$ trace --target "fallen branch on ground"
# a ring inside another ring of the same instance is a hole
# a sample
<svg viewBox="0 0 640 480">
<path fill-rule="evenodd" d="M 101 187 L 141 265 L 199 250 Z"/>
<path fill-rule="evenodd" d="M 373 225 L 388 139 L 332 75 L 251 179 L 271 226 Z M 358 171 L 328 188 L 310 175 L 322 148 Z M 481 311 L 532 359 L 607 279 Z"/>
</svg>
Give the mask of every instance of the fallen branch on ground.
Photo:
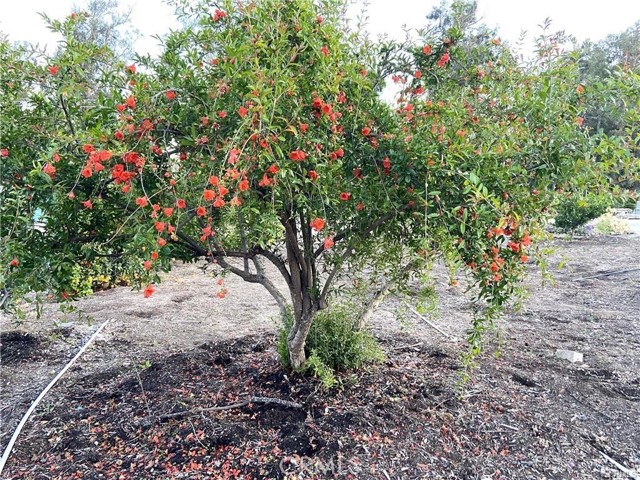
<svg viewBox="0 0 640 480">
<path fill-rule="evenodd" d="M 393 350 L 400 350 L 402 349 L 415 347 L 424 345 L 423 344 L 423 342 L 417 342 L 417 343 L 406 345 L 397 346 L 390 349 Z"/>
<path fill-rule="evenodd" d="M 635 480 L 640 480 L 640 475 L 637 474 L 631 470 L 625 467 L 603 452 L 599 450 L 598 451 L 603 457 L 604 458 L 611 463 L 619 470 L 627 475 L 631 478 Z"/>
<path fill-rule="evenodd" d="M 204 413 L 229 410 L 243 407 L 253 403 L 268 404 L 274 404 L 286 407 L 299 409 L 303 408 L 303 405 L 299 403 L 270 397 L 258 397 L 252 396 L 245 400 L 231 404 L 204 408 L 199 408 L 187 410 L 166 414 L 159 416 L 159 420 L 163 421 L 168 419 L 181 417 L 191 415 L 195 415 Z"/>
<path fill-rule="evenodd" d="M 405 306 L 416 316 L 422 320 L 427 324 L 447 338 L 455 341 L 457 339 L 444 331 L 437 326 L 422 315 L 416 310 L 408 304 L 405 301 Z"/>
</svg>

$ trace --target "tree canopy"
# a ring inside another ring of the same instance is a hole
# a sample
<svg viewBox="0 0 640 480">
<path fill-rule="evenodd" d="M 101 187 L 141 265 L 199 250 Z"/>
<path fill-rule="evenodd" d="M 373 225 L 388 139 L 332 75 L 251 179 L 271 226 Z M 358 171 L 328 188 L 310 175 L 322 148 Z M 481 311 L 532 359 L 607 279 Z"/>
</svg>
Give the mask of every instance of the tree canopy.
<svg viewBox="0 0 640 480">
<path fill-rule="evenodd" d="M 338 297 L 335 279 L 365 271 L 402 283 L 440 257 L 469 277 L 479 307 L 470 338 L 473 351 L 479 351 L 481 332 L 512 294 L 534 252 L 533 242 L 556 192 L 607 181 L 609 171 L 625 171 L 629 162 L 624 145 L 604 147 L 582 127 L 586 94 L 575 57 L 552 50 L 535 67 L 523 68 L 497 37 L 479 36 L 455 14 L 441 29 L 425 29 L 421 40 L 389 49 L 363 39 L 344 24 L 340 0 L 262 0 L 251 2 L 196 3 L 184 28 L 167 36 L 160 58 L 140 57 L 135 63 L 101 62 L 98 71 L 86 72 L 105 49 L 75 36 L 87 18 L 75 14 L 51 25 L 66 37 L 56 58 L 31 60 L 7 42 L 0 43 L 2 150 L 0 287 L 10 287 L 17 298 L 35 289 L 62 298 L 75 298 L 74 273 L 78 265 L 104 258 L 123 259 L 130 279 L 151 298 L 159 272 L 170 269 L 173 260 L 200 261 L 221 273 L 228 272 L 266 287 L 285 313 L 291 304 L 293 323 L 287 342 L 293 367 L 305 364 L 305 340 L 315 315 Z M 380 57 L 393 55 L 393 78 L 403 89 L 393 108 L 379 99 Z M 271 274 L 282 276 L 289 292 L 280 292 Z M 43 228 L 33 228 L 35 210 L 43 212 Z M 222 280 L 217 295 L 226 295 Z M 458 3 L 453 13 L 467 11 Z"/>
</svg>

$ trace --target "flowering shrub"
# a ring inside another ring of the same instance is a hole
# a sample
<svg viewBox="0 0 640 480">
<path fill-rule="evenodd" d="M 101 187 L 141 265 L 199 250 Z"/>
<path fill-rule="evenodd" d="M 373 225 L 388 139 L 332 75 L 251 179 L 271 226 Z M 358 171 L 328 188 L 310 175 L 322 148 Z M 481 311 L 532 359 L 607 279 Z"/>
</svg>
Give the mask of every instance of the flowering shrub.
<svg viewBox="0 0 640 480">
<path fill-rule="evenodd" d="M 132 279 L 151 298 L 160 271 L 170 269 L 172 259 L 200 261 L 266 287 L 284 312 L 292 305 L 293 322 L 287 338 L 291 366 L 300 367 L 306 362 L 305 343 L 315 315 L 329 305 L 337 277 L 371 266 L 400 282 L 440 254 L 455 267 L 467 269 L 477 286 L 477 299 L 488 306 L 476 320 L 470 337 L 473 352 L 479 351 L 483 327 L 510 296 L 531 253 L 534 234 L 556 190 L 598 177 L 599 168 L 590 157 L 588 137 L 579 120 L 582 92 L 576 88 L 576 65 L 569 57 L 545 58 L 543 69 L 523 70 L 499 40 L 461 49 L 464 33 L 455 24 L 444 38 L 428 38 L 400 49 L 394 78 L 405 87 L 395 109 L 378 100 L 377 47 L 348 31 L 342 19 L 342 1 L 262 0 L 257 1 L 184 4 L 198 21 L 168 36 L 159 59 L 142 58 L 128 66 L 115 61 L 105 49 L 76 42 L 71 33 L 84 18 L 74 15 L 51 26 L 65 35 L 64 47 L 57 57 L 34 59 L 5 42 L 0 43 L 2 140 L 2 180 L 0 286 L 9 285 L 17 296 L 30 290 L 53 292 L 64 299 L 76 296 L 70 277 L 74 266 L 104 248 L 129 262 Z M 288 289 L 288 300 L 269 276 L 271 269 L 283 277 Z M 32 228 L 35 209 L 43 210 L 45 229 Z M 221 279 L 213 293 L 223 298 L 227 292 Z M 82 69 L 96 69 L 89 78 Z"/>
</svg>

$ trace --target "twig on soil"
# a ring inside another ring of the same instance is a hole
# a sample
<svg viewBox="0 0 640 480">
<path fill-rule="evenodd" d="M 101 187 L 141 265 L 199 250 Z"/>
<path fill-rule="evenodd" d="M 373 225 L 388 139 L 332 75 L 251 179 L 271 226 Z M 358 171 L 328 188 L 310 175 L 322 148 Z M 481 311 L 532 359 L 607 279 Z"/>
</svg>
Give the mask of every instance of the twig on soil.
<svg viewBox="0 0 640 480">
<path fill-rule="evenodd" d="M 519 432 L 519 428 L 506 424 L 502 423 L 498 425 L 503 427 L 517 432 L 518 430 Z"/>
<path fill-rule="evenodd" d="M 424 342 L 416 342 L 418 343 L 407 345 L 403 345 L 391 348 L 390 350 L 398 350 L 420 346 L 424 344 Z"/>
<path fill-rule="evenodd" d="M 192 409 L 161 415 L 158 417 L 160 421 L 191 415 L 200 414 L 210 412 L 230 410 L 243 407 L 252 403 L 271 404 L 275 404 L 289 408 L 303 409 L 303 405 L 299 403 L 270 397 L 249 397 L 247 400 L 227 405 L 216 406 L 212 407 Z"/>
<path fill-rule="evenodd" d="M 626 273 L 637 271 L 640 271 L 640 268 L 631 268 L 633 269 L 628 269 L 606 272 L 594 275 L 579 278 L 572 280 L 575 281 L 579 281 L 596 278 Z"/>
<path fill-rule="evenodd" d="M 611 463 L 618 469 L 622 472 L 626 474 L 631 478 L 635 480 L 640 480 L 640 476 L 636 473 L 625 467 L 603 452 L 599 450 L 598 451 L 603 457 L 604 458 Z"/>
<path fill-rule="evenodd" d="M 456 340 L 456 338 L 447 333 L 441 329 L 422 315 L 416 310 L 407 303 L 405 301 L 405 306 L 416 316 L 422 320 L 427 324 L 447 338 L 452 340 Z"/>
</svg>

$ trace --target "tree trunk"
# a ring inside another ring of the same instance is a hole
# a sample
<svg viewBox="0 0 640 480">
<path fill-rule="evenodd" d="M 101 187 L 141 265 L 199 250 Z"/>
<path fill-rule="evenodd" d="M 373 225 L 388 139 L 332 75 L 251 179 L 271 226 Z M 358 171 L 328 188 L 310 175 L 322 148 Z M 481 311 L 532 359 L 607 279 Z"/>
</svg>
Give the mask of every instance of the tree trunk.
<svg viewBox="0 0 640 480">
<path fill-rule="evenodd" d="M 375 311 L 384 300 L 388 294 L 393 285 L 393 281 L 388 281 L 379 286 L 373 295 L 365 305 L 363 310 L 357 321 L 356 328 L 362 331 L 369 322 Z"/>
<path fill-rule="evenodd" d="M 308 312 L 299 319 L 294 319 L 294 323 L 288 337 L 287 342 L 289 353 L 289 357 L 291 365 L 294 369 L 299 369 L 303 367 L 306 361 L 305 347 L 307 338 L 314 316 L 315 312 Z"/>
</svg>

